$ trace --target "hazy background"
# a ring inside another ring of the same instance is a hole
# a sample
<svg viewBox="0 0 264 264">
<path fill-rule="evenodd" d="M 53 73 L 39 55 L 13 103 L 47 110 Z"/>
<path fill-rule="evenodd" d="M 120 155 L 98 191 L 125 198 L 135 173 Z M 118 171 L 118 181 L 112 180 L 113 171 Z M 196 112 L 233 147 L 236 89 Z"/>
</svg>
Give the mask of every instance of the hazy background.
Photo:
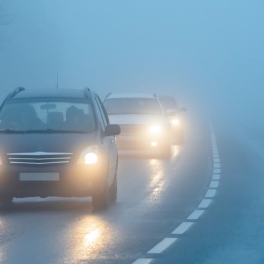
<svg viewBox="0 0 264 264">
<path fill-rule="evenodd" d="M 257 1 L 229 0 L 213 1 L 139 0 L 135 1 L 91 0 L 0 0 L 5 13 L 13 17 L 10 24 L 0 26 L 1 43 L 0 56 L 0 100 L 10 90 L 18 86 L 41 89 L 56 87 L 56 72 L 59 71 L 59 87 L 64 88 L 83 88 L 86 84 L 102 96 L 109 92 L 141 91 L 174 93 L 180 102 L 192 110 L 200 108 L 206 109 L 216 118 L 228 124 L 232 121 L 260 130 L 262 126 L 264 69 L 264 4 L 262 0 Z"/>
</svg>

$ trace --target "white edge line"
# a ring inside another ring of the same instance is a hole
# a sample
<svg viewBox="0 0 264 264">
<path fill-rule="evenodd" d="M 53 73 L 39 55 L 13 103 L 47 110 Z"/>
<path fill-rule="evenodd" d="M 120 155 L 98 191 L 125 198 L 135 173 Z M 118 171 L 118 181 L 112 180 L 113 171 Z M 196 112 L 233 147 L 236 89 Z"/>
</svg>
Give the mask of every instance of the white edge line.
<svg viewBox="0 0 264 264">
<path fill-rule="evenodd" d="M 221 168 L 221 167 L 220 163 L 214 163 L 214 168 Z"/>
<path fill-rule="evenodd" d="M 204 210 L 194 210 L 194 212 L 186 219 L 191 220 L 197 220 L 204 212 Z"/>
<path fill-rule="evenodd" d="M 216 140 L 213 129 L 211 127 L 211 136 L 213 153 L 214 161 L 214 172 L 212 179 L 217 180 L 220 178 L 220 175 L 215 173 L 220 173 L 220 169 L 219 169 L 221 166 L 219 162 L 218 149 L 217 150 Z M 177 238 L 165 238 L 150 250 L 146 253 L 153 254 L 158 254 L 162 252 L 170 246 L 175 242 L 176 242 Z M 171 233 L 174 234 L 182 234 L 188 230 L 193 224 L 195 222 L 183 222 Z M 195 220 L 199 218 L 204 212 L 204 210 L 196 210 L 186 219 L 191 220 Z M 199 208 L 207 208 L 210 204 L 212 200 L 210 199 L 203 199 L 198 207 Z M 143 259 L 138 259 L 134 262 L 131 264 L 149 264 L 154 259 L 145 259 L 141 258 Z M 208 189 L 207 193 L 206 193 L 205 197 L 208 198 L 214 197 L 216 193 L 215 189 Z M 219 183 L 218 181 L 211 181 L 210 186 L 209 188 L 217 188 Z"/>
<path fill-rule="evenodd" d="M 134 262 L 131 264 L 147 264 L 152 263 L 150 262 L 154 259 L 151 259 L 147 258 L 149 259 L 142 258 L 140 259 L 138 259 Z"/>
<path fill-rule="evenodd" d="M 213 174 L 212 179 L 215 180 L 219 180 L 220 178 L 220 174 Z"/>
<path fill-rule="evenodd" d="M 209 188 L 217 188 L 219 184 L 219 182 L 217 181 L 211 181 Z"/>
<path fill-rule="evenodd" d="M 214 148 L 213 146 L 212 151 L 214 152 L 218 152 L 218 148 L 216 147 Z"/>
<path fill-rule="evenodd" d="M 177 238 L 164 238 L 164 239 L 150 250 L 146 253 L 153 254 L 157 254 L 161 253 L 165 250 L 175 242 L 176 242 Z"/>
<path fill-rule="evenodd" d="M 184 222 L 182 223 L 171 233 L 176 235 L 178 234 L 182 234 L 186 232 L 193 224 L 193 222 Z"/>
<path fill-rule="evenodd" d="M 205 197 L 206 198 L 211 198 L 215 196 L 216 192 L 216 190 L 214 189 L 209 189 L 206 194 Z"/>
<path fill-rule="evenodd" d="M 199 208 L 203 208 L 203 209 L 207 208 L 210 204 L 212 200 L 210 199 L 203 199 L 198 207 Z"/>
</svg>

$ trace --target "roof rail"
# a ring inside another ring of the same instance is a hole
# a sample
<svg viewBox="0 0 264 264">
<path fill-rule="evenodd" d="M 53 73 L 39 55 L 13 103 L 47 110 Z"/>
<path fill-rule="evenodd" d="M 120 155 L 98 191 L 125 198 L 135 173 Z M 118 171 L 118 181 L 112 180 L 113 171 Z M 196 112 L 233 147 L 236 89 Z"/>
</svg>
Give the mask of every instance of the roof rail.
<svg viewBox="0 0 264 264">
<path fill-rule="evenodd" d="M 105 100 L 107 98 L 111 95 L 111 92 L 109 93 L 105 96 Z"/>
<path fill-rule="evenodd" d="M 12 98 L 20 92 L 25 90 L 25 88 L 21 87 L 16 88 L 13 92 L 12 92 L 8 94 L 7 99 L 11 99 Z"/>
<path fill-rule="evenodd" d="M 86 86 L 84 89 L 84 95 L 86 98 L 90 98 L 90 92 L 91 92 L 89 88 Z"/>
</svg>

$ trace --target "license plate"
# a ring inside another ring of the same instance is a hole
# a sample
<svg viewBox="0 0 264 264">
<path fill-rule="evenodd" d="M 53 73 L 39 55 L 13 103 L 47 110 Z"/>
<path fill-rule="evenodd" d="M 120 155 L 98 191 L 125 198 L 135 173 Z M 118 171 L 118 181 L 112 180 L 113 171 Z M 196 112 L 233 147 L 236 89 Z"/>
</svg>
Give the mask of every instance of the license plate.
<svg viewBox="0 0 264 264">
<path fill-rule="evenodd" d="M 20 181 L 59 181 L 59 173 L 20 173 L 19 177 Z"/>
</svg>

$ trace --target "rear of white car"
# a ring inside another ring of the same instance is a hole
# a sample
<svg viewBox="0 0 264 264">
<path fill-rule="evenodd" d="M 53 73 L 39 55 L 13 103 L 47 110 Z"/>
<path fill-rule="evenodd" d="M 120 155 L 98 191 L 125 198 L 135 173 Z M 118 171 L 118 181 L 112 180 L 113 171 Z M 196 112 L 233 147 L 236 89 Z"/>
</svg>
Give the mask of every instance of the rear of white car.
<svg viewBox="0 0 264 264">
<path fill-rule="evenodd" d="M 119 124 L 121 128 L 121 133 L 117 138 L 118 149 L 131 149 L 135 150 L 139 149 L 150 150 L 159 150 L 163 157 L 170 157 L 170 125 L 166 116 L 156 96 L 151 94 L 127 94 L 109 94 L 104 101 L 104 105 L 108 114 L 111 123 Z"/>
</svg>

